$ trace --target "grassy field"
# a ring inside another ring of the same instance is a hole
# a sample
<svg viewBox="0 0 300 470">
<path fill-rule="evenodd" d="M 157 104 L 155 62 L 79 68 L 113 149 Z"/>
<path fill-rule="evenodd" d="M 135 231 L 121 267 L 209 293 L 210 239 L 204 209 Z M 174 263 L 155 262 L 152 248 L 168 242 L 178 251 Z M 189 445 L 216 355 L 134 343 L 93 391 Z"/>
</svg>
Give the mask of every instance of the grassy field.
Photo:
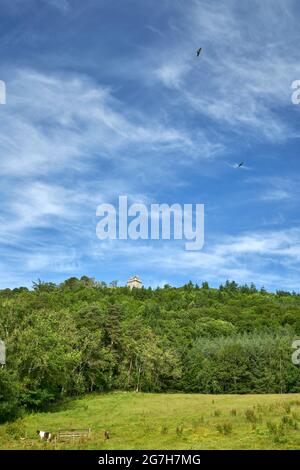
<svg viewBox="0 0 300 470">
<path fill-rule="evenodd" d="M 62 408 L 52 412 L 31 414 L 16 422 L 0 426 L 0 449 L 161 449 L 300 449 L 300 394 L 290 395 L 217 395 L 119 393 L 92 395 L 66 403 Z M 60 429 L 85 428 L 91 427 L 92 431 L 90 438 L 84 441 L 72 443 L 53 443 L 39 442 L 36 430 L 56 432 Z M 111 437 L 108 441 L 104 441 L 103 430 L 110 430 Z"/>
</svg>

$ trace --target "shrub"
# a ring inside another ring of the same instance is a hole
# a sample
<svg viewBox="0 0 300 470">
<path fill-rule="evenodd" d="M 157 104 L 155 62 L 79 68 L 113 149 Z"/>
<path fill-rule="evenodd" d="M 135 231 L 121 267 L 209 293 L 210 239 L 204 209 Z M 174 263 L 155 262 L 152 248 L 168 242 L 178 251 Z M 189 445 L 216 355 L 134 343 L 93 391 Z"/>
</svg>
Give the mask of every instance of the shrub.
<svg viewBox="0 0 300 470">
<path fill-rule="evenodd" d="M 6 369 L 0 369 L 0 422 L 4 422 L 10 420 L 12 420 L 16 418 L 20 412 L 19 399 L 19 385 L 14 375 L 6 371 Z"/>
<path fill-rule="evenodd" d="M 287 415 L 283 415 L 281 419 L 281 424 L 287 428 L 293 429 L 297 430 L 298 428 L 298 424 L 291 416 Z"/>
<path fill-rule="evenodd" d="M 271 422 L 267 422 L 267 428 L 269 435 L 276 444 L 286 442 L 287 439 L 286 439 L 284 427 L 282 424 L 282 423 L 277 425 L 276 423 Z"/>
<path fill-rule="evenodd" d="M 289 414 L 291 411 L 291 405 L 288 401 L 287 403 L 284 403 L 283 406 L 286 413 Z"/>
<path fill-rule="evenodd" d="M 218 424 L 216 427 L 216 428 L 218 431 L 220 433 L 224 435 L 228 435 L 232 433 L 232 424 L 229 422 L 225 422 L 221 424 Z"/>
<path fill-rule="evenodd" d="M 165 425 L 163 425 L 161 429 L 161 433 L 162 435 L 166 435 L 168 432 L 168 427 Z"/>
<path fill-rule="evenodd" d="M 247 409 L 245 412 L 245 414 L 246 420 L 252 423 L 256 423 L 257 419 L 256 415 L 255 414 L 254 410 L 250 409 Z"/>
<path fill-rule="evenodd" d="M 11 437 L 15 439 L 17 439 L 21 437 L 24 437 L 25 433 L 25 428 L 24 424 L 21 420 L 17 420 L 17 421 L 10 423 L 9 422 L 6 426 L 6 433 Z"/>
</svg>

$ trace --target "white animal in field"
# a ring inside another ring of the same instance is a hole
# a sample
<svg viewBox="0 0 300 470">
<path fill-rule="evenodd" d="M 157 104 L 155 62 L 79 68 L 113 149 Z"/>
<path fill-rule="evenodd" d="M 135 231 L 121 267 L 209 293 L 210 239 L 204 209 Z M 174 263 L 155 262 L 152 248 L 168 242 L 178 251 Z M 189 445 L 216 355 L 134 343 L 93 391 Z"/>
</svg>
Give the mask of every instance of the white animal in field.
<svg viewBox="0 0 300 470">
<path fill-rule="evenodd" d="M 42 431 L 37 430 L 37 436 L 38 434 L 41 440 L 45 440 L 49 442 L 51 441 L 52 437 L 52 433 L 48 432 Z"/>
</svg>

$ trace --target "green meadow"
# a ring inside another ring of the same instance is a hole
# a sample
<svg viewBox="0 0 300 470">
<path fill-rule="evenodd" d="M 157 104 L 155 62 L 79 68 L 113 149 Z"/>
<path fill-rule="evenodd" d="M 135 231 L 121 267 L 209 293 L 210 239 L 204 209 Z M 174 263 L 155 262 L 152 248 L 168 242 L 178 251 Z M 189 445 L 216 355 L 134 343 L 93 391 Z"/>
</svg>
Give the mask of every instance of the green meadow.
<svg viewBox="0 0 300 470">
<path fill-rule="evenodd" d="M 192 394 L 150 394 L 126 392 L 103 394 L 93 394 L 79 399 L 66 401 L 63 405 L 50 412 L 33 413 L 17 420 L 0 426 L 0 449 L 173 449 L 300 449 L 300 394 L 268 395 L 214 395 Z M 35 430 L 49 431 L 55 434 L 60 429 L 71 429 L 74 428 L 91 428 L 90 438 L 69 443 L 40 441 Z M 104 430 L 110 430 L 110 440 L 104 440 Z"/>
</svg>

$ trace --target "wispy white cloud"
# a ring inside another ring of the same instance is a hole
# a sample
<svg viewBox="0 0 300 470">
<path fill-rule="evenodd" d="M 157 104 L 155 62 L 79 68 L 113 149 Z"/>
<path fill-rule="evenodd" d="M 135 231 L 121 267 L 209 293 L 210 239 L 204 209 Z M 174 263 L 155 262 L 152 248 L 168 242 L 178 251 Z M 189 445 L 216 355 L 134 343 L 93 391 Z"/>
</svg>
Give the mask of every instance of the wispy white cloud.
<svg viewBox="0 0 300 470">
<path fill-rule="evenodd" d="M 62 46 L 60 61 L 53 60 L 53 49 L 44 57 L 48 71 L 41 72 L 44 63 L 40 58 L 38 66 L 26 69 L 7 68 L 8 104 L 0 112 L 0 169 L 1 175 L 0 242 L 2 286 L 11 278 L 15 283 L 32 274 L 50 277 L 52 273 L 83 273 L 105 265 L 105 270 L 144 272 L 151 284 L 175 277 L 205 279 L 215 283 L 227 278 L 275 286 L 297 287 L 299 252 L 299 232 L 293 228 L 296 218 L 290 221 L 286 202 L 296 207 L 299 196 L 297 176 L 285 177 L 286 166 L 280 178 L 274 178 L 275 168 L 265 168 L 265 173 L 260 178 L 255 163 L 243 153 L 245 149 L 254 155 L 261 143 L 282 142 L 299 134 L 295 120 L 300 108 L 291 105 L 291 82 L 300 77 L 300 68 L 297 55 L 298 21 L 293 0 L 253 1 L 251 8 L 236 0 L 224 2 L 203 0 L 169 3 L 167 19 L 140 26 L 147 39 L 132 43 L 134 35 L 126 35 L 126 27 L 131 25 L 124 24 L 124 45 L 119 53 L 111 42 L 98 49 L 94 40 L 99 32 L 91 34 L 87 27 L 93 28 L 96 4 L 82 15 L 70 1 L 43 0 L 54 8 L 43 10 L 50 13 L 58 9 L 65 14 L 72 8 L 74 35 L 68 30 L 67 41 L 74 40 L 73 49 L 77 49 L 81 59 L 80 68 L 89 74 L 63 72 L 62 68 L 76 71 L 78 56 Z M 119 194 L 131 195 L 131 200 L 149 202 L 155 198 L 196 200 L 199 196 L 208 202 L 209 237 L 204 250 L 198 253 L 186 253 L 180 244 L 140 244 L 115 242 L 99 243 L 95 235 L 95 208 L 100 202 L 113 202 Z M 286 229 L 259 232 L 255 228 L 239 235 L 240 225 L 232 237 L 231 221 L 249 211 L 249 218 L 256 218 L 255 203 L 259 205 L 258 217 L 269 218 L 273 225 L 286 223 Z M 22 23 L 4 37 L 6 46 L 21 42 L 25 34 L 37 35 L 47 50 L 47 34 L 42 36 L 32 23 L 25 28 Z M 233 171 L 225 162 L 246 160 L 241 172 Z M 214 218 L 229 205 L 231 210 L 217 225 Z M 18 2 L 23 12 L 36 2 Z M 15 20 L 21 15 L 17 8 L 8 7 Z M 203 46 L 203 54 L 197 59 L 196 48 Z M 264 149 L 270 158 L 276 146 Z M 270 211 L 280 203 L 281 212 Z M 85 34 L 86 43 L 81 41 L 81 33 Z M 66 38 L 60 30 L 60 42 Z M 197 178 L 205 173 L 209 179 Z M 41 25 L 39 14 L 35 25 Z M 25 63 L 32 63 L 27 54 Z"/>
<path fill-rule="evenodd" d="M 130 161 L 130 146 L 133 153 L 137 145 L 146 146 L 148 151 L 164 153 L 177 150 L 192 155 L 196 145 L 187 132 L 173 127 L 166 126 L 140 113 L 138 118 L 123 105 L 113 97 L 109 89 L 97 85 L 87 78 L 78 76 L 48 76 L 32 71 L 22 71 L 16 74 L 16 78 L 10 84 L 10 103 L 0 117 L 2 132 L 0 136 L 0 148 L 4 156 L 0 163 L 1 173 L 15 175 L 44 174 L 72 166 L 73 170 L 82 170 L 90 158 L 122 159 L 122 153 L 126 148 L 126 158 Z M 212 155 L 222 150 L 221 145 L 210 143 L 204 134 L 199 134 L 197 142 L 202 150 L 198 152 L 198 157 Z"/>
<path fill-rule="evenodd" d="M 137 158 L 146 148 L 151 154 L 150 167 L 154 163 L 155 154 L 158 159 L 172 151 L 192 152 L 193 144 L 189 136 L 181 130 L 150 119 L 145 115 L 128 110 L 124 104 L 114 98 L 110 90 L 97 84 L 92 80 L 80 75 L 45 75 L 32 70 L 18 70 L 10 84 L 10 101 L 1 114 L 0 150 L 3 157 L 0 161 L 0 171 L 4 179 L 0 191 L 2 202 L 0 213 L 1 226 L 0 233 L 0 243 L 7 247 L 4 256 L 10 258 L 11 269 L 21 263 L 23 272 L 37 270 L 43 272 L 47 265 L 50 272 L 61 272 L 64 265 L 67 273 L 75 261 L 80 264 L 81 254 L 76 247 L 82 243 L 88 252 L 90 242 L 95 237 L 93 221 L 96 207 L 99 203 L 113 201 L 120 192 L 136 200 L 145 200 L 147 196 L 138 189 L 138 185 L 133 176 L 140 162 Z M 218 151 L 218 146 L 211 147 L 208 141 L 202 153 L 207 156 Z M 108 173 L 102 174 L 102 168 L 108 165 L 113 169 Z M 143 159 L 144 172 L 148 163 Z"/>
<path fill-rule="evenodd" d="M 187 64 L 181 63 L 172 63 L 165 62 L 167 63 L 163 64 L 154 72 L 158 79 L 164 83 L 167 87 L 178 89 L 184 84 L 184 77 L 186 73 L 191 69 Z"/>
<path fill-rule="evenodd" d="M 298 279 L 300 272 L 299 264 L 300 258 L 300 228 L 283 230 L 272 230 L 246 233 L 236 236 L 223 236 L 219 242 L 210 240 L 203 250 L 198 252 L 188 252 L 183 249 L 183 244 L 176 242 L 163 243 L 155 242 L 145 245 L 144 243 L 132 242 L 123 243 L 115 241 L 96 243 L 94 254 L 95 258 L 103 256 L 113 264 L 116 259 L 123 260 L 129 272 L 134 272 L 141 269 L 139 260 L 135 255 L 137 250 L 143 261 L 143 271 L 150 281 L 153 270 L 160 266 L 159 271 L 162 277 L 172 273 L 173 279 L 178 275 L 196 282 L 207 280 L 215 285 L 219 282 L 223 282 L 227 279 L 233 279 L 240 283 L 255 282 L 259 286 L 285 288 L 298 290 Z"/>
<path fill-rule="evenodd" d="M 291 95 L 290 86 L 293 80 L 300 75 L 300 67 L 297 58 L 297 49 L 292 47 L 297 33 L 297 18 L 292 13 L 295 3 L 291 0 L 275 2 L 253 2 L 246 15 L 241 3 L 235 0 L 225 3 L 196 0 L 180 8 L 180 19 L 176 23 L 176 31 L 168 36 L 170 44 L 166 52 L 157 53 L 160 61 L 157 66 L 153 65 L 155 78 L 159 78 L 164 85 L 175 91 L 185 104 L 193 108 L 199 115 L 206 116 L 234 132 L 253 133 L 272 140 L 284 139 L 297 133 L 278 111 L 291 106 Z M 203 54 L 197 59 L 195 53 L 198 46 L 203 46 Z M 278 26 L 278 18 L 282 19 Z M 158 64 L 158 58 L 153 60 Z"/>
<path fill-rule="evenodd" d="M 272 190 L 269 190 L 267 191 L 261 196 L 262 200 L 267 201 L 282 201 L 287 200 L 291 198 L 291 194 L 284 190 L 276 189 Z"/>
<path fill-rule="evenodd" d="M 257 199 L 264 202 L 273 202 L 296 201 L 299 197 L 299 178 L 296 176 L 285 177 L 275 176 L 265 176 L 261 177 L 253 177 L 245 181 L 252 187 L 254 186 Z"/>
<path fill-rule="evenodd" d="M 70 5 L 68 0 L 42 0 L 46 3 L 55 8 L 64 12 L 68 11 L 70 9 Z"/>
</svg>

